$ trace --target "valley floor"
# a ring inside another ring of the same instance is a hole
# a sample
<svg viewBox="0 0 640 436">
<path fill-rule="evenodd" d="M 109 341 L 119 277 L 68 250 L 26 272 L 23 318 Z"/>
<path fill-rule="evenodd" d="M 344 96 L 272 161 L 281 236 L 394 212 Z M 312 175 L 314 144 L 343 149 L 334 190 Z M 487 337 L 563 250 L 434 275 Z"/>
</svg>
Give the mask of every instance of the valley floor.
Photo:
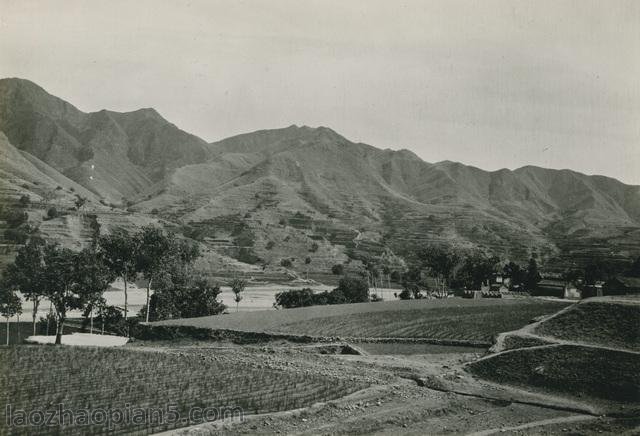
<svg viewBox="0 0 640 436">
<path fill-rule="evenodd" d="M 163 352 L 205 355 L 210 353 L 241 362 L 260 362 L 268 368 L 284 368 L 288 371 L 344 377 L 368 383 L 369 387 L 343 398 L 292 411 L 250 416 L 246 416 L 244 420 L 230 420 L 194 426 L 171 432 L 178 435 L 241 434 L 289 434 L 304 435 L 327 434 L 472 434 L 476 435 L 505 434 L 523 434 L 548 435 L 566 432 L 573 434 L 633 434 L 640 429 L 640 419 L 617 419 L 595 416 L 589 413 L 545 406 L 545 395 L 534 399 L 515 391 L 471 379 L 461 370 L 461 365 L 477 358 L 479 354 L 466 351 L 416 355 L 361 355 L 321 354 L 318 346 L 289 347 L 285 346 L 208 348 L 204 345 L 189 344 L 183 347 L 167 347 Z M 463 379 L 465 383 L 475 383 L 474 393 L 459 393 L 442 391 L 424 386 L 422 380 L 438 373 L 452 380 Z M 559 399 L 549 397 L 551 405 Z"/>
</svg>

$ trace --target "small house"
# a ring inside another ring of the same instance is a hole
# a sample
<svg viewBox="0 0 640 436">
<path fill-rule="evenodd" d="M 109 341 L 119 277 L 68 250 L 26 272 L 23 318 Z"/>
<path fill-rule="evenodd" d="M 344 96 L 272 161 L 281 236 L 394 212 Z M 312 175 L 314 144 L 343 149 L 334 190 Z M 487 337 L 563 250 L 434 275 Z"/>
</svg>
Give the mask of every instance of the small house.
<svg viewBox="0 0 640 436">
<path fill-rule="evenodd" d="M 581 299 L 582 297 L 582 291 L 578 288 L 576 284 L 572 282 L 570 282 L 564 285 L 564 298 L 567 299 Z"/>
</svg>

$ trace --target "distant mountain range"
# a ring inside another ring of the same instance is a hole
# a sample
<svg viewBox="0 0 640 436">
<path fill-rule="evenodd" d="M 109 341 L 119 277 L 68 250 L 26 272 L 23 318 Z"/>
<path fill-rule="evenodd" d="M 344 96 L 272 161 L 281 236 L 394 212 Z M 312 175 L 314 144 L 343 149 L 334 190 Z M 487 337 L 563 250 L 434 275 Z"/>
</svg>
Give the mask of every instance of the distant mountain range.
<svg viewBox="0 0 640 436">
<path fill-rule="evenodd" d="M 164 223 L 196 239 L 215 255 L 276 269 L 284 258 L 294 257 L 292 270 L 326 271 L 333 264 L 389 249 L 401 254 L 419 245 L 442 243 L 492 250 L 506 258 L 522 261 L 535 251 L 550 269 L 583 264 L 595 255 L 623 260 L 640 254 L 640 187 L 623 184 L 613 178 L 528 166 L 514 170 L 487 171 L 454 162 L 427 163 L 408 150 L 385 150 L 350 141 L 327 127 L 292 126 L 243 134 L 210 144 L 176 127 L 152 109 L 121 113 L 105 110 L 86 114 L 31 82 L 19 79 L 0 79 L 0 132 L 0 148 L 4 157 L 0 169 L 13 188 L 3 190 L 6 198 L 14 198 L 24 191 L 40 197 L 43 189 L 62 185 L 90 199 L 97 215 L 119 213 Z"/>
</svg>

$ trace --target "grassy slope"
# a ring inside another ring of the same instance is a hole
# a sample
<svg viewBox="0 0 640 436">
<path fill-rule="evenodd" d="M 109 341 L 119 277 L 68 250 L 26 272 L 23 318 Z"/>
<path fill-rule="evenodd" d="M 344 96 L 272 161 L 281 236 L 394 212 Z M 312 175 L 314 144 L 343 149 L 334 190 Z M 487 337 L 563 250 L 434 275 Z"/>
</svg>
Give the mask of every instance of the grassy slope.
<svg viewBox="0 0 640 436">
<path fill-rule="evenodd" d="M 470 372 L 492 381 L 520 386 L 548 392 L 592 397 L 621 402 L 640 403 L 640 360 L 636 354 L 572 345 L 556 345 L 515 350 L 503 353 L 472 363 L 467 367 Z"/>
<path fill-rule="evenodd" d="M 560 339 L 595 345 L 621 348 L 640 351 L 640 301 L 618 302 L 614 303 L 603 301 L 587 301 L 575 306 L 570 310 L 541 324 L 536 328 L 535 333 L 540 335 L 554 337 Z"/>
<path fill-rule="evenodd" d="M 293 309 L 262 311 L 207 317 L 164 321 L 153 324 L 168 325 L 185 325 L 204 328 L 262 332 L 275 332 L 291 334 L 305 334 L 321 336 L 362 337 L 412 337 L 450 339 L 490 340 L 493 335 L 503 331 L 517 329 L 528 323 L 533 317 L 556 312 L 566 305 L 561 303 L 532 300 L 472 300 L 455 298 L 443 300 L 418 300 L 321 306 Z"/>
<path fill-rule="evenodd" d="M 186 410 L 191 407 L 242 407 L 245 414 L 263 413 L 303 407 L 318 401 L 333 399 L 355 391 L 359 385 L 324 376 L 313 376 L 271 369 L 261 369 L 240 364 L 230 364 L 195 356 L 141 351 L 71 347 L 24 346 L 20 347 L 0 348 L 0 397 L 5 404 L 12 404 L 13 409 L 44 410 L 63 402 L 65 409 L 76 410 L 87 408 L 124 409 L 127 403 L 133 408 L 164 408 L 169 404 L 175 404 L 182 418 L 187 416 Z M 117 428 L 117 432 L 137 430 L 144 434 L 164 430 L 168 427 L 156 426 L 148 427 L 130 424 L 124 428 Z M 1 415 L 0 434 L 4 432 L 5 418 Z M 42 427 L 30 429 L 46 432 L 50 428 Z M 83 427 L 80 433 L 89 434 L 91 429 Z M 176 423 L 177 428 L 189 423 Z M 93 430 L 98 430 L 105 425 L 99 425 Z M 6 413 L 3 407 L 0 415 Z M 67 434 L 70 429 L 62 429 Z"/>
</svg>

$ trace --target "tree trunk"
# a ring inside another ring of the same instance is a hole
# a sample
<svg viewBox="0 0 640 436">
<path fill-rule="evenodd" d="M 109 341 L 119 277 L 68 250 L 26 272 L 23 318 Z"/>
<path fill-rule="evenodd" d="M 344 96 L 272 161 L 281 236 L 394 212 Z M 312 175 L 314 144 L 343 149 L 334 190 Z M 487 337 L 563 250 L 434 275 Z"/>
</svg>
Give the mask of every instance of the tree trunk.
<svg viewBox="0 0 640 436">
<path fill-rule="evenodd" d="M 20 338 L 20 321 L 19 314 L 16 314 L 17 320 L 16 326 L 17 336 L 17 341 L 19 344 Z"/>
<path fill-rule="evenodd" d="M 36 327 L 37 313 L 40 301 L 39 299 L 34 299 L 33 302 L 33 310 L 32 314 L 33 328 L 33 334 L 35 337 L 36 333 Z"/>
<path fill-rule="evenodd" d="M 129 325 L 127 319 L 128 321 L 128 297 L 127 286 L 127 282 L 126 278 L 123 277 L 124 287 L 124 295 L 125 299 L 124 304 L 124 319 L 125 323 L 126 335 L 128 338 L 129 334 Z"/>
<path fill-rule="evenodd" d="M 90 334 L 93 334 L 93 306 L 91 307 L 90 316 Z"/>
<path fill-rule="evenodd" d="M 128 317 L 128 315 L 127 317 L 128 311 L 128 297 L 127 282 L 126 278 L 123 277 L 124 287 L 124 319 L 126 323 Z"/>
<path fill-rule="evenodd" d="M 146 304 L 146 320 L 147 324 L 149 322 L 150 304 L 150 293 L 151 279 L 150 279 L 147 284 Z"/>
<path fill-rule="evenodd" d="M 56 333 L 55 345 L 61 345 L 61 338 L 63 334 L 63 330 L 64 324 L 65 319 L 62 317 L 58 320 L 57 324 Z"/>
<path fill-rule="evenodd" d="M 239 310 L 239 301 L 236 301 L 236 312 L 240 311 Z"/>
<path fill-rule="evenodd" d="M 52 304 L 50 300 L 50 302 L 49 313 L 47 317 L 46 324 L 46 336 L 50 335 L 49 334 L 49 328 L 50 320 L 52 312 Z"/>
<path fill-rule="evenodd" d="M 6 320 L 6 344 L 8 347 L 9 343 L 9 338 L 10 340 L 9 331 L 9 317 L 7 317 Z"/>
</svg>

